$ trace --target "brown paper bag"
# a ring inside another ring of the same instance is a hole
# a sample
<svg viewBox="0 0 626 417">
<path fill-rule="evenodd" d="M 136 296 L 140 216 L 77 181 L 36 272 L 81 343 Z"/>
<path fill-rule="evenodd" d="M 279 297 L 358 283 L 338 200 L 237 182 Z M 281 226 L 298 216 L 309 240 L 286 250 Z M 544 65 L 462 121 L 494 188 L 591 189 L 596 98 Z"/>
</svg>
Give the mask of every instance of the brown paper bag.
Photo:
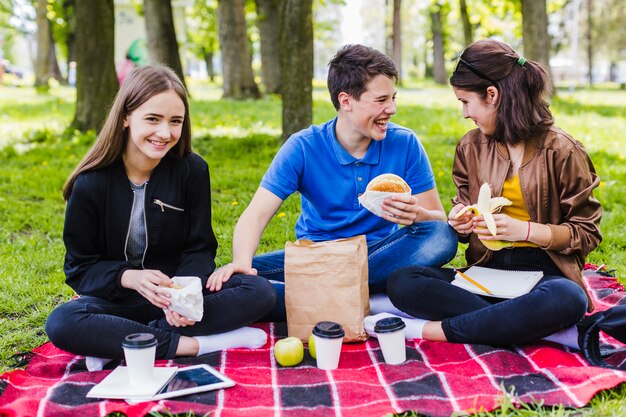
<svg viewBox="0 0 626 417">
<path fill-rule="evenodd" d="M 344 342 L 366 341 L 367 335 L 363 326 L 363 318 L 369 314 L 368 268 L 367 247 L 365 236 L 361 235 L 352 238 L 321 242 L 314 242 L 307 240 L 300 240 L 293 243 L 287 242 L 285 248 L 285 299 L 288 329 L 288 335 L 297 337 L 304 341 L 308 340 L 315 323 L 322 321 L 332 321 L 340 323 L 345 331 Z"/>
</svg>

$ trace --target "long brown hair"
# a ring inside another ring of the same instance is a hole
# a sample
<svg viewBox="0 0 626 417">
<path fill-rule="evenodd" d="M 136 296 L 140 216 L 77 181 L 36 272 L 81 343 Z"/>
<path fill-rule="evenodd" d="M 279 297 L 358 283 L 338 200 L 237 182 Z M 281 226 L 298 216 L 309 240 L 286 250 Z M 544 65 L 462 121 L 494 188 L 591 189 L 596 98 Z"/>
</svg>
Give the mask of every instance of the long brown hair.
<svg viewBox="0 0 626 417">
<path fill-rule="evenodd" d="M 553 125 L 554 121 L 545 97 L 551 90 L 550 78 L 546 69 L 540 63 L 522 58 L 508 44 L 490 39 L 485 39 L 472 44 L 461 54 L 456 68 L 450 79 L 451 86 L 476 93 L 486 100 L 488 86 L 495 86 L 499 93 L 496 122 L 494 132 L 490 135 L 494 140 L 509 144 L 519 143 L 546 131 Z"/>
<path fill-rule="evenodd" d="M 123 127 L 124 119 L 137 108 L 154 96 L 169 90 L 175 91 L 184 103 L 185 113 L 182 128 L 181 136 L 178 142 L 168 153 L 179 158 L 191 153 L 191 135 L 188 99 L 186 90 L 177 75 L 170 68 L 160 65 L 151 65 L 136 68 L 127 76 L 115 98 L 102 129 L 98 135 L 94 144 L 68 178 L 63 189 L 63 197 L 67 201 L 70 195 L 77 176 L 84 172 L 99 169 L 110 165 L 120 157 L 125 149 L 128 138 L 128 130 Z"/>
</svg>

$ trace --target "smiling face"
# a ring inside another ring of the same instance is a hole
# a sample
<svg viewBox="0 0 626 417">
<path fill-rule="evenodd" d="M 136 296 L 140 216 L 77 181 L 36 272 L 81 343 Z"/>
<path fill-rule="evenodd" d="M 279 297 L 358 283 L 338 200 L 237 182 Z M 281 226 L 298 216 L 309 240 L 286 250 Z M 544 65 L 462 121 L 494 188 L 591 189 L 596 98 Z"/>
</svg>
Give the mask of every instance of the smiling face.
<svg viewBox="0 0 626 417">
<path fill-rule="evenodd" d="M 124 125 L 129 131 L 125 152 L 125 161 L 140 166 L 156 166 L 159 162 L 178 142 L 181 135 L 185 113 L 184 103 L 174 90 L 168 90 L 152 97 L 127 116 L 124 121 Z"/>
<path fill-rule="evenodd" d="M 478 93 L 453 87 L 454 92 L 457 98 L 463 105 L 463 114 L 464 118 L 471 119 L 484 134 L 489 135 L 493 133 L 496 125 L 497 105 L 497 90 L 493 87 L 488 87 L 485 99 Z"/>
<path fill-rule="evenodd" d="M 395 101 L 396 91 L 393 79 L 383 75 L 377 75 L 368 82 L 364 93 L 357 99 L 345 93 L 340 93 L 339 97 L 341 114 L 345 119 L 346 132 L 352 141 L 358 140 L 367 141 L 371 139 L 377 140 L 381 140 L 385 138 L 387 131 L 387 126 L 391 117 L 396 111 L 396 106 Z"/>
</svg>

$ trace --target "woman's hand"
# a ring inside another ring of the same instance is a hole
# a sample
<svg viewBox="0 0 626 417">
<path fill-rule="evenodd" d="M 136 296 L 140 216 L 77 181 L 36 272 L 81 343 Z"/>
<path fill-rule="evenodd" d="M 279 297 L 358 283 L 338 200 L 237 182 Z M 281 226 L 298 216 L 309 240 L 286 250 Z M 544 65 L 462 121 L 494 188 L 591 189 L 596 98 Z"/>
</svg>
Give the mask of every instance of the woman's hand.
<svg viewBox="0 0 626 417">
<path fill-rule="evenodd" d="M 384 212 L 382 216 L 385 220 L 402 225 L 411 225 L 417 221 L 422 209 L 419 203 L 419 199 L 413 195 L 397 194 L 385 199 L 382 205 L 382 208 Z"/>
<path fill-rule="evenodd" d="M 168 324 L 174 327 L 182 327 L 191 326 L 195 324 L 196 322 L 185 317 L 176 312 L 164 309 L 166 319 Z"/>
<path fill-rule="evenodd" d="M 136 291 L 151 303 L 157 307 L 164 309 L 170 305 L 170 294 L 160 287 L 170 287 L 174 284 L 168 276 L 157 270 L 151 270 L 147 269 L 141 270 L 126 270 L 122 275 L 121 283 L 124 288 L 128 288 Z"/>
<path fill-rule="evenodd" d="M 218 291 L 222 289 L 222 284 L 228 281 L 232 275 L 236 274 L 257 275 L 257 270 L 254 268 L 238 265 L 234 263 L 229 263 L 215 270 L 209 277 L 207 281 L 206 288 L 210 291 Z"/>
<path fill-rule="evenodd" d="M 464 235 L 468 235 L 473 232 L 474 226 L 473 220 L 474 216 L 469 210 L 462 215 L 458 218 L 456 217 L 459 212 L 466 206 L 462 204 L 458 204 L 453 207 L 449 213 L 448 218 L 448 224 L 459 234 Z"/>
<path fill-rule="evenodd" d="M 497 234 L 494 236 L 489 232 L 482 216 L 478 216 L 474 217 L 474 231 L 480 240 L 499 240 L 512 242 L 521 241 L 526 241 L 527 239 L 529 228 L 529 222 L 516 219 L 504 214 L 493 214 L 497 230 Z"/>
</svg>

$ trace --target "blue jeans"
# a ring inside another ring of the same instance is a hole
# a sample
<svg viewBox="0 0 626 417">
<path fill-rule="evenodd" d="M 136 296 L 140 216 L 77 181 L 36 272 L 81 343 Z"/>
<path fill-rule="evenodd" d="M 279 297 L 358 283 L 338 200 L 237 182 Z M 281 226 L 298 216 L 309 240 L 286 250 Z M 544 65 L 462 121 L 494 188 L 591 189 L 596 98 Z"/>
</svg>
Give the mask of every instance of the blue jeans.
<svg viewBox="0 0 626 417">
<path fill-rule="evenodd" d="M 413 265 L 432 266 L 441 266 L 453 259 L 456 254 L 458 242 L 456 234 L 446 222 L 440 221 L 423 221 L 401 228 L 387 237 L 378 241 L 368 243 L 368 251 L 369 287 L 370 293 L 384 292 L 387 280 L 391 273 L 400 268 Z M 253 257 L 252 267 L 257 269 L 257 274 L 270 280 L 274 286 L 277 296 L 276 306 L 269 315 L 265 317 L 263 321 L 286 321 L 286 315 L 284 296 L 284 250 L 278 250 Z"/>
<path fill-rule="evenodd" d="M 454 278 L 455 270 L 443 268 L 412 267 L 399 270 L 390 277 L 387 283 L 387 291 L 390 299 L 397 308 L 415 317 L 442 321 L 442 327 L 448 341 L 460 343 L 475 343 L 497 345 L 524 343 L 540 339 L 578 322 L 584 315 L 587 309 L 587 298 L 583 288 L 563 276 L 543 250 L 536 248 L 515 248 L 495 252 L 491 261 L 484 266 L 500 269 L 519 270 L 542 270 L 545 275 L 529 293 L 513 299 L 502 299 L 480 296 L 450 284 Z"/>
<path fill-rule="evenodd" d="M 275 302 L 275 293 L 273 287 L 265 280 L 255 276 L 233 275 L 218 292 L 205 292 L 203 319 L 192 326 L 182 327 L 173 327 L 167 323 L 163 310 L 153 305 L 136 292 L 124 299 L 112 301 L 89 296 L 81 296 L 55 308 L 47 319 L 45 330 L 51 342 L 60 349 L 76 354 L 117 359 L 123 359 L 122 342 L 125 336 L 132 333 L 145 332 L 154 334 L 157 339 L 156 359 L 174 358 L 177 349 L 180 336 L 195 336 L 222 333 L 256 322 L 270 311 Z"/>
</svg>

